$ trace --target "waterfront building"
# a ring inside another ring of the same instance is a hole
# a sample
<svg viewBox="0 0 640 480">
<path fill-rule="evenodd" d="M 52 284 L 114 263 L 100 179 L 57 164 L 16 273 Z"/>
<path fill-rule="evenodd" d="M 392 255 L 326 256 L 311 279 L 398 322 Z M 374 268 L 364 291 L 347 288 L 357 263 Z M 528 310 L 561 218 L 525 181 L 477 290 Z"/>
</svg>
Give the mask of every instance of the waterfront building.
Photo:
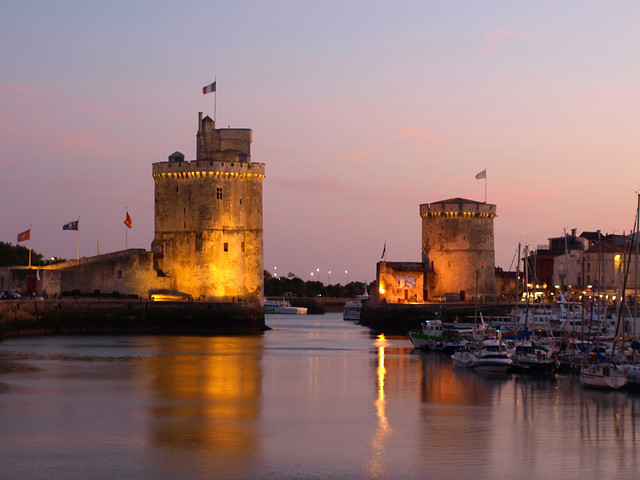
<svg viewBox="0 0 640 480">
<path fill-rule="evenodd" d="M 208 116 L 203 119 L 200 112 L 198 123 L 196 161 L 184 161 L 184 155 L 176 151 L 166 162 L 153 163 L 153 176 L 155 184 L 155 238 L 152 245 L 158 271 L 171 278 L 172 288 L 187 293 L 198 299 L 237 301 L 263 300 L 263 235 L 262 184 L 265 174 L 265 164 L 251 162 L 250 146 L 253 132 L 249 129 L 216 129 L 214 121 Z"/>
<path fill-rule="evenodd" d="M 420 216 L 422 220 L 422 262 L 377 262 L 377 300 L 381 303 L 423 303 L 429 301 L 464 302 L 475 301 L 477 295 L 479 301 L 492 300 L 496 298 L 496 281 L 493 220 L 496 216 L 496 205 L 488 204 L 460 198 L 452 199 L 420 205 Z"/>
<path fill-rule="evenodd" d="M 445 296 L 458 296 L 460 301 L 470 301 L 477 296 L 480 301 L 493 300 L 496 295 L 495 272 L 494 229 L 493 223 L 496 216 L 496 205 L 460 198 L 454 198 L 428 204 L 420 204 L 420 215 L 422 219 L 422 260 L 428 267 L 427 279 L 424 298 L 428 299 Z"/>
</svg>

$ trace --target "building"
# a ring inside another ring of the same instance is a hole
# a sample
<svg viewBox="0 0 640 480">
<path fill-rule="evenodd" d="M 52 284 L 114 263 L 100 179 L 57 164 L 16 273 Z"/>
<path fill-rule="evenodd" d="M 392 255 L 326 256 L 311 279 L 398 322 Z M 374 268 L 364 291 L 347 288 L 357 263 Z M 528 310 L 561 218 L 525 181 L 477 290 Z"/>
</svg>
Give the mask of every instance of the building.
<svg viewBox="0 0 640 480">
<path fill-rule="evenodd" d="M 577 229 L 572 229 L 570 234 L 566 234 L 560 237 L 553 237 L 548 239 L 548 245 L 538 246 L 535 252 L 531 252 L 528 256 L 529 271 L 524 275 L 530 285 L 537 285 L 542 289 L 549 289 L 557 287 L 566 292 L 570 288 L 583 285 L 582 264 L 584 251 L 588 243 L 587 239 L 576 235 Z"/>
<path fill-rule="evenodd" d="M 494 300 L 496 296 L 496 280 L 493 221 L 496 216 L 496 206 L 460 198 L 455 198 L 420 206 L 420 215 L 422 219 L 422 262 L 377 262 L 377 299 L 382 303 L 423 303 L 429 301 L 457 301 Z"/>
<path fill-rule="evenodd" d="M 392 262 L 380 261 L 377 265 L 376 280 L 377 278 L 378 294 L 379 298 L 385 303 L 423 303 L 424 300 L 423 295 L 424 287 L 423 283 L 425 264 L 421 262 Z"/>
<path fill-rule="evenodd" d="M 428 278 L 424 298 L 458 295 L 461 301 L 467 301 L 477 296 L 482 300 L 493 300 L 496 296 L 495 271 L 494 230 L 493 222 L 496 215 L 496 205 L 488 204 L 461 198 L 455 198 L 447 200 L 420 205 L 420 215 L 422 219 L 422 259 L 428 266 Z"/>
<path fill-rule="evenodd" d="M 104 295 L 113 293 L 148 298 L 153 294 L 164 294 L 166 298 L 188 298 L 222 302 L 247 302 L 263 304 L 263 251 L 262 184 L 265 174 L 265 165 L 251 162 L 250 149 L 252 134 L 250 129 L 215 129 L 215 122 L 199 113 L 196 152 L 196 160 L 186 161 L 180 152 L 170 155 L 167 161 L 152 164 L 152 173 L 155 184 L 155 235 L 151 251 L 132 249 L 37 268 L 17 267 L 0 267 L 0 288 L 25 294 L 34 293 L 56 296 L 65 293 Z"/>
<path fill-rule="evenodd" d="M 264 164 L 251 162 L 250 147 L 253 132 L 249 129 L 216 129 L 214 121 L 208 116 L 203 119 L 200 112 L 198 123 L 196 160 L 187 162 L 181 153 L 175 152 L 166 162 L 153 163 L 153 176 L 155 184 L 155 237 L 152 246 L 158 272 L 171 278 L 172 288 L 187 293 L 198 299 L 233 301 L 263 300 L 263 235 L 262 182 L 265 176 Z"/>
</svg>

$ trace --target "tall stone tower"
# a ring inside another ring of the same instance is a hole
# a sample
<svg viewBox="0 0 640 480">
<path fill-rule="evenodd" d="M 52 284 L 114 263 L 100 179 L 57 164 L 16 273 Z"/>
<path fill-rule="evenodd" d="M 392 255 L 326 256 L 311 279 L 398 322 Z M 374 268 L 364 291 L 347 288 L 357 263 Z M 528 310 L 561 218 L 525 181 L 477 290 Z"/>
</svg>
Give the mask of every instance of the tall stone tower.
<svg viewBox="0 0 640 480">
<path fill-rule="evenodd" d="M 425 291 L 429 298 L 450 293 L 459 293 L 463 300 L 469 300 L 476 295 L 476 278 L 478 296 L 482 299 L 494 299 L 496 295 L 495 286 L 495 259 L 493 222 L 496 215 L 496 206 L 460 198 L 456 198 L 428 204 L 420 204 L 420 215 L 422 219 L 422 244 L 423 260 L 428 266 L 429 271 Z"/>
<path fill-rule="evenodd" d="M 152 169 L 155 186 L 155 236 L 152 247 L 159 271 L 170 278 L 171 288 L 191 294 L 195 299 L 259 302 L 263 301 L 263 236 L 262 184 L 265 174 L 265 164 L 251 163 L 250 148 L 253 132 L 249 129 L 216 129 L 213 119 L 198 114 L 196 160 L 187 162 L 179 151 L 172 154 L 166 162 L 153 163 Z"/>
</svg>

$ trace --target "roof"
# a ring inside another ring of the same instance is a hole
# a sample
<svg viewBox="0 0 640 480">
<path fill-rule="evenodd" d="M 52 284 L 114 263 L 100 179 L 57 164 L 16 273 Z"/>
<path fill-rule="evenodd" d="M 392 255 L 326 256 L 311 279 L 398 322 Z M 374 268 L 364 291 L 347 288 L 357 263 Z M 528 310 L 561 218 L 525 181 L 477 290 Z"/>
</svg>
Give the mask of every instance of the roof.
<svg viewBox="0 0 640 480">
<path fill-rule="evenodd" d="M 458 197 L 449 199 L 433 202 L 430 203 L 437 203 L 448 204 L 455 203 L 463 203 L 480 204 L 484 204 L 484 202 L 480 202 L 473 200 Z"/>
</svg>

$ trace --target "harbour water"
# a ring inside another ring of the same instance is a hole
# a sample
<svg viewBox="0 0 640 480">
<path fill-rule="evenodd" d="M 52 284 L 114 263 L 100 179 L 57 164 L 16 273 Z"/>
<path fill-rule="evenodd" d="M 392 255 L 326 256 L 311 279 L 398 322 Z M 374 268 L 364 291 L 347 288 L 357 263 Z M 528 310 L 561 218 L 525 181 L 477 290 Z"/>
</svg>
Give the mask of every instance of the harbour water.
<svg viewBox="0 0 640 480">
<path fill-rule="evenodd" d="M 210 337 L 143 336 L 47 337 L 5 340 L 0 345 L 0 479 L 282 479 L 301 478 L 336 479 L 443 479 L 636 478 L 640 469 L 640 394 L 633 392 L 605 392 L 585 390 L 570 372 L 548 380 L 513 375 L 489 376 L 454 369 L 448 356 L 414 352 L 407 336 L 382 337 L 342 319 L 340 314 L 320 315 L 267 315 L 267 324 L 273 329 L 258 336 Z"/>
</svg>

